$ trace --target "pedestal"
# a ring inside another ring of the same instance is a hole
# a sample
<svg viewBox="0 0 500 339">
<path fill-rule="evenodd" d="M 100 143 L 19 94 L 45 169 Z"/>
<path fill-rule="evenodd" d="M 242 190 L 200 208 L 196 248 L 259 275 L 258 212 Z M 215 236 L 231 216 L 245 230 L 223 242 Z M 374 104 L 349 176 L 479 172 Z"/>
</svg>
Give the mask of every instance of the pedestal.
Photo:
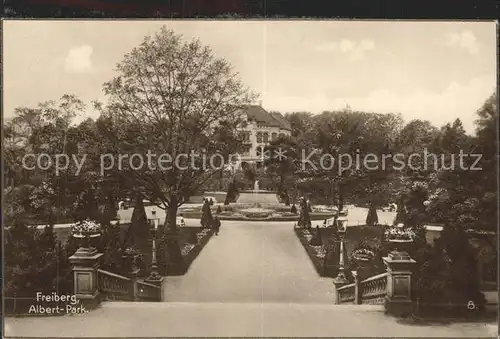
<svg viewBox="0 0 500 339">
<path fill-rule="evenodd" d="M 406 252 L 399 251 L 397 252 L 391 252 L 388 256 L 383 258 L 388 274 L 388 279 L 387 294 L 385 300 L 385 307 L 386 313 L 397 316 L 405 316 L 413 314 L 413 304 L 411 296 L 412 288 L 412 269 L 416 261 L 410 258 Z"/>
<path fill-rule="evenodd" d="M 163 285 L 164 277 L 161 276 L 153 272 L 151 275 L 144 280 L 147 283 L 155 285 L 159 287 L 160 287 L 161 295 L 161 297 L 160 301 L 163 301 L 164 299 L 164 292 Z"/>
<path fill-rule="evenodd" d="M 99 258 L 104 254 L 96 252 L 98 251 L 93 248 L 79 248 L 69 259 L 70 264 L 73 266 L 74 282 L 74 293 L 77 299 L 87 308 L 93 308 L 98 306 L 100 302 L 97 275 L 97 270 L 99 266 Z"/>
<path fill-rule="evenodd" d="M 333 279 L 333 282 L 336 287 L 339 288 L 350 283 L 343 271 L 339 271 L 338 275 Z"/>
<path fill-rule="evenodd" d="M 337 304 L 340 303 L 339 295 L 338 290 L 340 288 L 343 286 L 347 285 L 349 282 L 346 277 L 344 272 L 343 271 L 339 271 L 338 275 L 333 279 L 333 283 L 335 288 L 335 299 Z"/>
<path fill-rule="evenodd" d="M 139 292 L 138 291 L 138 285 L 137 283 L 139 275 L 140 269 L 136 268 L 135 268 L 131 270 L 128 275 L 132 281 L 132 285 L 133 287 L 131 292 L 130 299 L 133 301 L 138 301 Z"/>
</svg>

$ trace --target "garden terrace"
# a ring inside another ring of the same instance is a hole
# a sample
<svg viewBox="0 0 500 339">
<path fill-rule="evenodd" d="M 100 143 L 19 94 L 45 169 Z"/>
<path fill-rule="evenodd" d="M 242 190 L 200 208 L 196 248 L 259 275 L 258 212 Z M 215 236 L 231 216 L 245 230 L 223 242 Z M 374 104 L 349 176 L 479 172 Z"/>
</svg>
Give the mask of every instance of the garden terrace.
<svg viewBox="0 0 500 339">
<path fill-rule="evenodd" d="M 189 268 L 191 264 L 206 244 L 212 235 L 212 230 L 204 230 L 200 227 L 194 227 L 190 226 L 179 228 L 179 243 L 184 259 L 184 265 L 176 270 L 172 269 L 164 273 L 167 275 L 175 275 L 184 274 Z M 152 260 L 152 242 L 150 238 L 147 243 L 143 246 L 139 250 L 142 255 L 143 269 L 144 274 L 145 274 Z M 68 241 L 75 241 L 71 237 L 71 229 L 68 224 L 68 227 L 60 227 L 54 228 L 54 232 L 57 239 L 64 245 L 66 245 Z M 115 227 L 119 227 L 119 243 L 124 244 L 126 233 L 131 223 L 120 223 Z M 127 274 L 127 272 L 120 268 L 119 262 L 117 263 L 118 273 Z M 193 244 L 193 240 L 196 236 L 198 240 L 197 244 Z M 95 245 L 99 247 L 98 240 Z"/>
</svg>

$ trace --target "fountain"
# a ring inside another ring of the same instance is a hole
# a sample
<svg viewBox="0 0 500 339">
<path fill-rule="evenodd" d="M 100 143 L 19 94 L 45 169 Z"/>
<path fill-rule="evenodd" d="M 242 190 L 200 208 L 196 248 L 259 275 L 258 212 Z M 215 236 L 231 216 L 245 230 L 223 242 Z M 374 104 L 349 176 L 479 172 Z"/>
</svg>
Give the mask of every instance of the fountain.
<svg viewBox="0 0 500 339">
<path fill-rule="evenodd" d="M 260 189 L 260 185 L 258 180 L 255 180 L 253 185 L 254 189 L 252 190 L 245 190 L 241 191 L 239 197 L 237 201 L 239 203 L 247 203 L 254 204 L 258 203 L 271 204 L 279 204 L 276 191 L 272 191 Z"/>
</svg>

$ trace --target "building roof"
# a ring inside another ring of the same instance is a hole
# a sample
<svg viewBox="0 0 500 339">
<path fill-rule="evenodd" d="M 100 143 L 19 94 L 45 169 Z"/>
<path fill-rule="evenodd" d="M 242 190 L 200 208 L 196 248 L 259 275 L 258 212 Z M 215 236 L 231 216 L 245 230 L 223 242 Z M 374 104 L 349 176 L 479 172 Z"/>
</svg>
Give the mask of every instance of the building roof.
<svg viewBox="0 0 500 339">
<path fill-rule="evenodd" d="M 254 120 L 258 122 L 261 122 L 269 126 L 283 128 L 281 129 L 291 130 L 290 123 L 279 113 L 270 113 L 265 110 L 262 106 L 258 105 L 249 105 L 244 108 L 244 112 L 247 116 L 248 119 Z"/>
<path fill-rule="evenodd" d="M 285 118 L 281 113 L 275 112 L 274 113 L 270 113 L 273 118 L 277 120 L 280 124 L 280 127 L 287 130 L 291 130 L 291 123 L 287 120 Z"/>
</svg>

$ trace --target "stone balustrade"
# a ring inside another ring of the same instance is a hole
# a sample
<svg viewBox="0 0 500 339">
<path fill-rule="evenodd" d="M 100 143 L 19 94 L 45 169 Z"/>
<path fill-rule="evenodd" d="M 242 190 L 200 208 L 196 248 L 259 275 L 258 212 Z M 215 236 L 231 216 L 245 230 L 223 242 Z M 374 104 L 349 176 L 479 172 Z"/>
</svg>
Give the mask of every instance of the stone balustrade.
<svg viewBox="0 0 500 339">
<path fill-rule="evenodd" d="M 355 287 L 356 289 L 355 283 L 350 283 L 352 284 L 345 285 L 337 289 L 336 300 L 337 304 L 339 304 L 354 303 L 355 299 Z"/>
<path fill-rule="evenodd" d="M 337 288 L 337 304 L 384 304 L 384 299 L 387 294 L 388 272 L 373 276 L 361 281 L 358 278 L 357 272 L 351 272 L 354 278 L 354 282 Z"/>
<path fill-rule="evenodd" d="M 94 308 L 103 300 L 138 301 L 163 301 L 163 276 L 156 280 L 157 285 L 137 279 L 137 268 L 130 273 L 131 277 L 127 277 L 114 273 L 105 270 L 99 269 L 99 258 L 103 255 L 94 249 L 90 249 L 80 248 L 76 253 L 69 258 L 73 266 L 74 280 L 74 289 L 76 297 L 89 308 Z"/>
<path fill-rule="evenodd" d="M 413 301 L 411 297 L 412 267 L 416 262 L 405 252 L 392 251 L 388 256 L 383 258 L 387 272 L 380 274 L 361 280 L 357 272 L 351 272 L 355 282 L 340 286 L 336 286 L 336 304 L 384 304 L 386 312 L 393 315 L 404 316 L 413 313 Z"/>
<path fill-rule="evenodd" d="M 359 286 L 361 295 L 360 302 L 362 304 L 384 304 L 384 299 L 387 294 L 388 274 L 387 272 L 381 274 L 370 277 L 360 282 Z"/>
<path fill-rule="evenodd" d="M 103 300 L 133 300 L 133 283 L 132 279 L 110 272 L 98 268 L 97 273 L 98 288 Z"/>
</svg>

